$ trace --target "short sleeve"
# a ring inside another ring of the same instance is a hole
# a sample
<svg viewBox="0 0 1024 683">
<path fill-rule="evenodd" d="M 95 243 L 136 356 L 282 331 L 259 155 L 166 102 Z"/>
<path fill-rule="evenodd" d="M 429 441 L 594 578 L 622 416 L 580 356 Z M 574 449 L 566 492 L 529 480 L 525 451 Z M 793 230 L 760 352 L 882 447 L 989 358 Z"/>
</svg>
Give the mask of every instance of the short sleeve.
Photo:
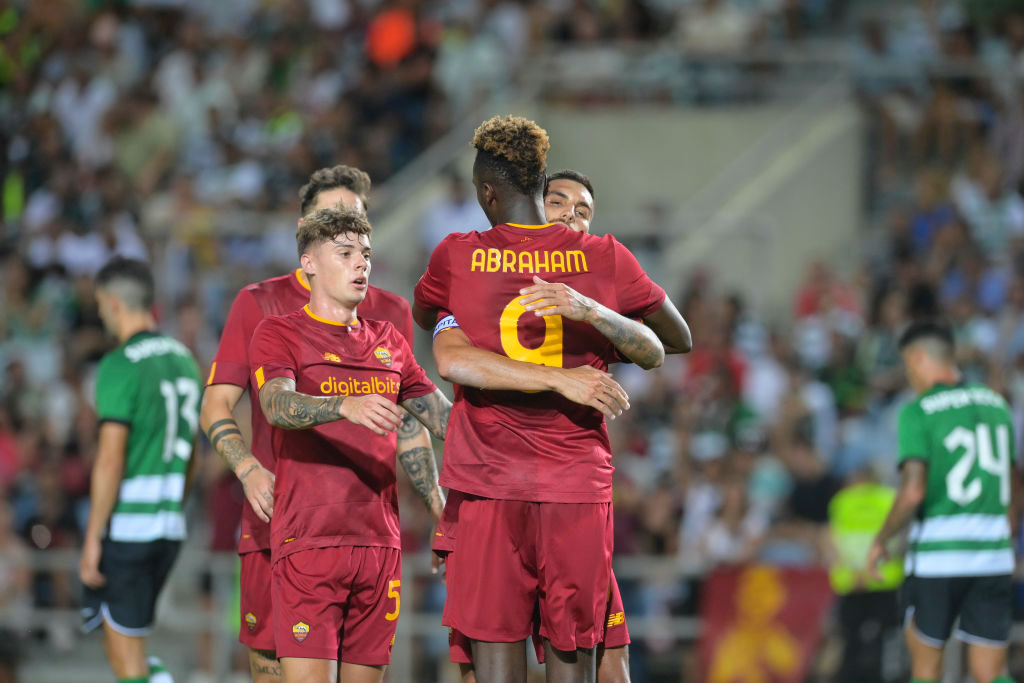
<svg viewBox="0 0 1024 683">
<path fill-rule="evenodd" d="M 450 245 L 450 238 L 446 238 L 437 247 L 432 254 L 426 270 L 417 283 L 414 292 L 414 300 L 417 306 L 425 310 L 430 311 L 449 307 L 450 261 L 449 249 Z"/>
<path fill-rule="evenodd" d="M 297 365 L 293 356 L 287 332 L 287 323 L 278 316 L 271 316 L 262 321 L 256 328 L 249 349 L 250 368 L 257 390 L 262 388 L 266 381 L 280 376 L 296 380 Z"/>
<path fill-rule="evenodd" d="M 426 373 L 416 360 L 409 345 L 402 339 L 397 339 L 398 348 L 404 360 L 402 364 L 401 379 L 401 385 L 397 399 L 398 404 L 408 399 L 417 398 L 432 393 L 437 389 L 436 385 L 430 380 Z"/>
<path fill-rule="evenodd" d="M 929 446 L 923 413 L 918 403 L 911 403 L 904 406 L 900 411 L 898 419 L 898 460 L 899 464 L 911 459 L 928 460 Z"/>
<path fill-rule="evenodd" d="M 652 313 L 662 306 L 666 297 L 666 292 L 646 274 L 635 257 L 624 245 L 612 238 L 615 251 L 615 281 L 619 308 L 618 312 L 628 317 L 643 318 Z"/>
<path fill-rule="evenodd" d="M 401 314 L 400 319 L 395 322 L 396 327 L 399 333 L 408 344 L 410 349 L 414 348 L 414 325 L 410 307 L 405 299 L 401 297 Z"/>
<path fill-rule="evenodd" d="M 98 369 L 96 384 L 96 400 L 97 416 L 99 421 L 117 422 L 130 425 L 133 419 L 138 391 L 138 374 L 120 352 L 114 352 L 103 358 Z"/>
<path fill-rule="evenodd" d="M 227 317 L 215 358 L 212 362 L 206 385 L 229 384 L 246 388 L 250 371 L 249 362 L 249 346 L 255 329 L 262 319 L 263 315 L 255 298 L 248 288 L 243 288 L 236 296 Z"/>
</svg>

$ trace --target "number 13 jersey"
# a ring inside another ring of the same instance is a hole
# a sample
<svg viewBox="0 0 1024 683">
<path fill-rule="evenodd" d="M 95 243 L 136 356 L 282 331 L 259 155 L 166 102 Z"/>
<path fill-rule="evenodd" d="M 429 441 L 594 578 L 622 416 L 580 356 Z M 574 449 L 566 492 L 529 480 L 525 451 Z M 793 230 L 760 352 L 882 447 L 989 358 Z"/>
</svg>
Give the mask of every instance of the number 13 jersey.
<svg viewBox="0 0 1024 683">
<path fill-rule="evenodd" d="M 534 226 L 502 224 L 484 232 L 452 233 L 437 247 L 415 290 L 415 299 L 421 309 L 450 311 L 474 346 L 526 362 L 568 368 L 590 365 L 603 370 L 619 358 L 611 342 L 590 325 L 556 316 L 539 317 L 520 304 L 520 289 L 533 285 L 533 275 L 554 283 L 562 283 L 628 317 L 640 319 L 662 306 L 666 293 L 643 272 L 634 256 L 610 234 L 602 237 L 576 232 L 561 224 Z M 607 431 L 601 412 L 572 402 L 555 393 L 484 390 L 456 385 L 454 404 L 447 432 L 441 484 L 460 491 L 491 498 L 543 502 L 586 503 L 611 501 L 613 469 Z"/>
<path fill-rule="evenodd" d="M 928 466 L 926 496 L 918 511 L 918 518 L 911 528 L 906 565 L 907 574 L 925 577 L 979 576 L 1010 574 L 1014 569 L 1014 554 L 1011 546 L 1008 513 L 1011 491 L 1011 471 L 1014 459 L 1014 442 L 1010 412 L 1004 398 L 982 384 L 972 383 L 959 386 L 937 385 L 902 408 L 899 417 L 899 463 L 916 458 Z"/>
</svg>

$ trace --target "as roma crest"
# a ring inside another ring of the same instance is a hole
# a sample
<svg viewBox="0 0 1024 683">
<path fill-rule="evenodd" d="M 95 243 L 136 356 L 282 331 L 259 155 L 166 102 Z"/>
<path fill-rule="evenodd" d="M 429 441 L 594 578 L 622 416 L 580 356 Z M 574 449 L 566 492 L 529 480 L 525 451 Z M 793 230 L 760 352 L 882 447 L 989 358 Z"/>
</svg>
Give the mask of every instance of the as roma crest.
<svg viewBox="0 0 1024 683">
<path fill-rule="evenodd" d="M 251 632 L 255 631 L 257 624 L 257 617 L 251 612 L 246 613 L 244 618 L 248 629 Z"/>
<path fill-rule="evenodd" d="M 309 625 L 301 621 L 292 626 L 293 635 L 296 641 L 301 643 L 305 640 L 309 633 L 310 628 Z"/>
<path fill-rule="evenodd" d="M 374 352 L 375 357 L 384 365 L 390 368 L 393 360 L 390 351 L 382 346 L 378 346 Z"/>
</svg>

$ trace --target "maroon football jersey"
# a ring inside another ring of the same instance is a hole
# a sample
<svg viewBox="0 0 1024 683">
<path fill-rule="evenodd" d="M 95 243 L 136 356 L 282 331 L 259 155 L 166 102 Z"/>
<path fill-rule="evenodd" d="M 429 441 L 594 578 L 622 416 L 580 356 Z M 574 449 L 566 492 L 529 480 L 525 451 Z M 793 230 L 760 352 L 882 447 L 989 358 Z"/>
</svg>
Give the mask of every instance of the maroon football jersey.
<svg viewBox="0 0 1024 683">
<path fill-rule="evenodd" d="M 271 523 L 271 549 L 274 559 L 307 548 L 349 545 L 400 547 L 396 477 L 396 433 L 380 436 L 365 427 L 342 419 L 310 429 L 289 430 L 270 427 L 272 446 L 276 457 L 274 511 Z M 389 322 L 361 318 L 351 326 L 318 318 L 306 306 L 296 312 L 267 318 L 258 326 L 250 348 L 254 394 L 266 381 L 280 377 L 295 379 L 297 392 L 313 396 L 354 396 L 376 393 L 397 403 L 431 393 L 437 389 L 414 358 L 407 342 Z"/>
<path fill-rule="evenodd" d="M 309 286 L 297 271 L 248 285 L 239 291 L 229 312 L 215 359 L 212 363 L 207 385 L 228 384 L 248 388 L 250 375 L 249 346 L 257 325 L 266 317 L 296 311 L 309 302 Z M 357 307 L 360 317 L 386 320 L 394 324 L 412 347 L 413 341 L 413 325 L 409 303 L 402 297 L 370 284 L 365 300 Z M 238 547 L 240 553 L 268 549 L 270 545 L 269 527 L 256 516 L 247 501 L 242 504 L 241 530 Z M 274 471 L 274 458 L 270 442 L 270 430 L 257 401 L 253 399 L 251 407 L 252 441 L 251 450 L 260 463 L 269 470 Z"/>
<path fill-rule="evenodd" d="M 532 285 L 534 274 L 550 282 L 560 282 L 624 315 L 640 319 L 662 306 L 666 293 L 646 275 L 630 252 L 610 235 L 599 237 L 573 231 L 560 223 L 544 226 L 500 225 L 485 231 L 449 235 L 436 249 L 415 290 L 415 300 L 422 309 L 451 311 L 474 346 L 526 362 L 570 368 L 588 364 L 603 370 L 617 358 L 613 344 L 590 325 L 553 316 L 540 318 L 520 304 L 520 289 Z M 599 411 L 573 403 L 553 392 L 490 391 L 456 385 L 454 405 L 448 427 L 441 479 L 442 485 L 471 494 L 495 498 L 544 502 L 610 502 L 613 468 L 604 417 Z"/>
</svg>

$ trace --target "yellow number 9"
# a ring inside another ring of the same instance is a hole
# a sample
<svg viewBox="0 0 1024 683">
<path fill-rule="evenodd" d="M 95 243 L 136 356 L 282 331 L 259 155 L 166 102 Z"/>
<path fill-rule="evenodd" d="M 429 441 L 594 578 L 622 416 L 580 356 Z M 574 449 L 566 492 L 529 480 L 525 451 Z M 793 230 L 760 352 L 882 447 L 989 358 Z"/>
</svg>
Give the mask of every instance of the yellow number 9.
<svg viewBox="0 0 1024 683">
<path fill-rule="evenodd" d="M 519 303 L 521 297 L 518 296 L 507 304 L 500 317 L 500 338 L 504 352 L 511 359 L 542 365 L 556 367 L 563 367 L 563 321 L 560 315 L 544 316 L 545 334 L 541 344 L 535 348 L 528 348 L 519 341 L 518 324 L 523 314 L 532 313 Z"/>
<path fill-rule="evenodd" d="M 400 580 L 391 580 L 388 584 L 388 598 L 393 598 L 395 602 L 395 608 L 393 612 L 389 612 L 385 614 L 385 619 L 389 621 L 394 621 L 398 619 L 401 604 L 399 588 L 401 583 Z"/>
</svg>

